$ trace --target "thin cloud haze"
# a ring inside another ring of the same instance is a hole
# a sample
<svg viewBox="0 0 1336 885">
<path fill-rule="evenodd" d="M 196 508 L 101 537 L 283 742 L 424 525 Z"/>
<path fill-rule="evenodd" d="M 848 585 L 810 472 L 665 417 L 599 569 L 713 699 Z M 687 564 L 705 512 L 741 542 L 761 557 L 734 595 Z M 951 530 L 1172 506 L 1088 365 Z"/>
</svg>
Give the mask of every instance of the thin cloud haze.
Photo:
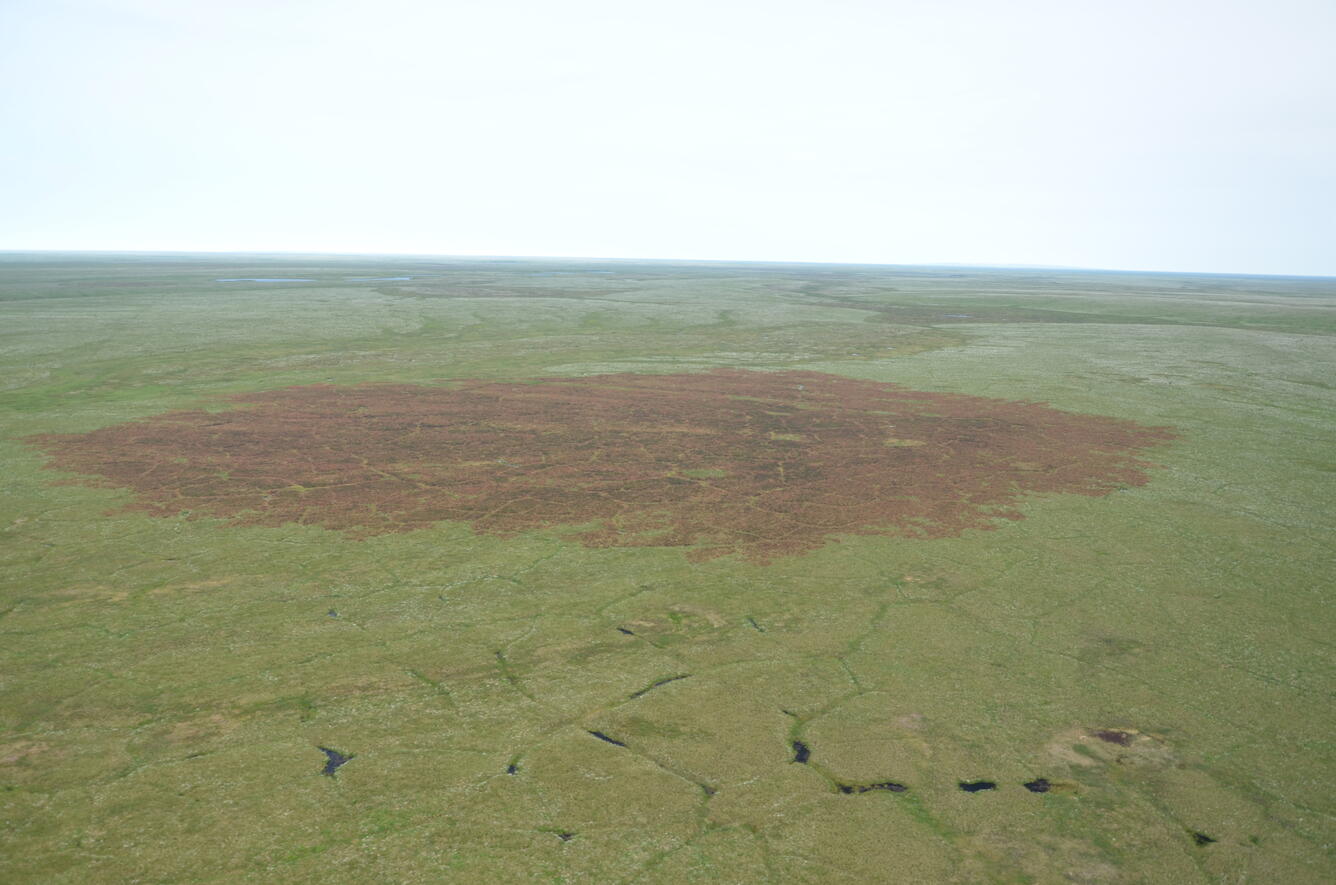
<svg viewBox="0 0 1336 885">
<path fill-rule="evenodd" d="M 0 6 L 0 107 L 6 135 L 0 141 L 0 249 L 61 249 L 329 251 L 923 263 L 1023 264 L 1286 274 L 1336 274 L 1336 65 L 1336 6 L 1328 2 L 981 2 L 490 2 L 243 2 L 192 4 L 154 0 L 10 1 Z"/>
</svg>

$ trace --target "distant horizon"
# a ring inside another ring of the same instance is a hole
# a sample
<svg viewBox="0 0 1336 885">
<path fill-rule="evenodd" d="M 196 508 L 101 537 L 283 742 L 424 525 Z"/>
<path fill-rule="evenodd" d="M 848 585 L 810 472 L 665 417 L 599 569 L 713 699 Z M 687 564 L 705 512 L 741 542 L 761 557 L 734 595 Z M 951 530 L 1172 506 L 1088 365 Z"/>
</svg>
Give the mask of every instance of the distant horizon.
<svg viewBox="0 0 1336 885">
<path fill-rule="evenodd" d="M 1018 263 L 1014 264 L 952 261 L 891 262 L 883 261 L 831 261 L 795 259 L 644 257 L 584 255 L 533 255 L 355 251 L 179 249 L 134 249 L 0 248 L 0 255 L 142 256 L 186 257 L 229 256 L 264 258 L 393 258 L 431 260 L 552 261 L 628 263 L 769 265 L 788 265 L 834 267 L 927 268 L 991 270 L 1022 270 L 1190 276 L 1285 278 L 1336 281 L 1336 273 L 1326 274 L 1113 267 Z"/>
</svg>

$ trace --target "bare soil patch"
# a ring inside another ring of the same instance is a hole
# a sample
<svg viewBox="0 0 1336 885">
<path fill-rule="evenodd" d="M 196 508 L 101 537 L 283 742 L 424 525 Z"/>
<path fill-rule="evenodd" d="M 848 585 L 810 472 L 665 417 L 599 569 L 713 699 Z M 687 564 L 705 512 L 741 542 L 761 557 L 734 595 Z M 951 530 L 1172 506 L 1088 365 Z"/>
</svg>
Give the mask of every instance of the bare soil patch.
<svg viewBox="0 0 1336 885">
<path fill-rule="evenodd" d="M 838 534 L 891 534 L 926 538 L 950 536 L 1020 518 L 1016 505 L 1026 493 L 1067 493 L 1096 496 L 1147 483 L 1143 450 L 1175 438 L 1170 429 L 1060 411 L 1043 404 L 927 392 L 813 372 L 758 372 L 724 369 L 698 374 L 621 374 L 515 382 L 469 381 L 446 387 L 409 385 L 305 386 L 232 397 L 239 407 L 226 412 L 181 411 L 85 433 L 31 437 L 51 454 L 50 467 L 89 476 L 76 482 L 134 490 L 130 509 L 161 515 L 217 516 L 252 525 L 314 524 L 360 536 L 414 530 L 445 520 L 469 522 L 478 532 L 500 534 L 567 526 L 588 546 L 683 546 L 695 560 L 737 553 L 754 561 L 816 549 Z"/>
</svg>

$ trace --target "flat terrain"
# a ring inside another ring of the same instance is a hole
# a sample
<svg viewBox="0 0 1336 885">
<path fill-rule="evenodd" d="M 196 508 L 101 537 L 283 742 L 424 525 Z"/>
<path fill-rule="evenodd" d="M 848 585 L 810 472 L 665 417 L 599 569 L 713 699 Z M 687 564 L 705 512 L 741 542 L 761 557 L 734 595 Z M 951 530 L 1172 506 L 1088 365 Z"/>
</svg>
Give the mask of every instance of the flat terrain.
<svg viewBox="0 0 1336 885">
<path fill-rule="evenodd" d="M 958 268 L 287 256 L 9 255 L 0 264 L 0 882 L 1327 882 L 1336 877 L 1335 635 L 1336 535 L 1336 280 Z"/>
</svg>

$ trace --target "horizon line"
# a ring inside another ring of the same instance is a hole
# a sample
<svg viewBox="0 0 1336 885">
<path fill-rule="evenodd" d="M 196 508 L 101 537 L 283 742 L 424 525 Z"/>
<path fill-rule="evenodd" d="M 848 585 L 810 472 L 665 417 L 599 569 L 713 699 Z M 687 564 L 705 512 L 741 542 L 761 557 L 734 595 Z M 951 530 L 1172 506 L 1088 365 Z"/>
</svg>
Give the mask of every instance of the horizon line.
<svg viewBox="0 0 1336 885">
<path fill-rule="evenodd" d="M 1078 272 L 1243 277 L 1272 277 L 1294 279 L 1336 280 L 1336 274 L 1316 274 L 1239 271 L 1196 271 L 1038 264 L 998 264 L 953 261 L 937 262 L 916 262 L 822 261 L 787 259 L 628 257 L 557 255 L 460 254 L 413 252 L 352 252 L 288 250 L 78 249 L 57 248 L 41 249 L 21 249 L 0 248 L 0 255 L 183 256 L 327 257 L 334 258 L 405 258 L 451 260 L 535 261 L 716 264 L 783 265 L 846 267 L 925 268 L 946 268 L 988 270 L 1034 270 Z"/>
</svg>

